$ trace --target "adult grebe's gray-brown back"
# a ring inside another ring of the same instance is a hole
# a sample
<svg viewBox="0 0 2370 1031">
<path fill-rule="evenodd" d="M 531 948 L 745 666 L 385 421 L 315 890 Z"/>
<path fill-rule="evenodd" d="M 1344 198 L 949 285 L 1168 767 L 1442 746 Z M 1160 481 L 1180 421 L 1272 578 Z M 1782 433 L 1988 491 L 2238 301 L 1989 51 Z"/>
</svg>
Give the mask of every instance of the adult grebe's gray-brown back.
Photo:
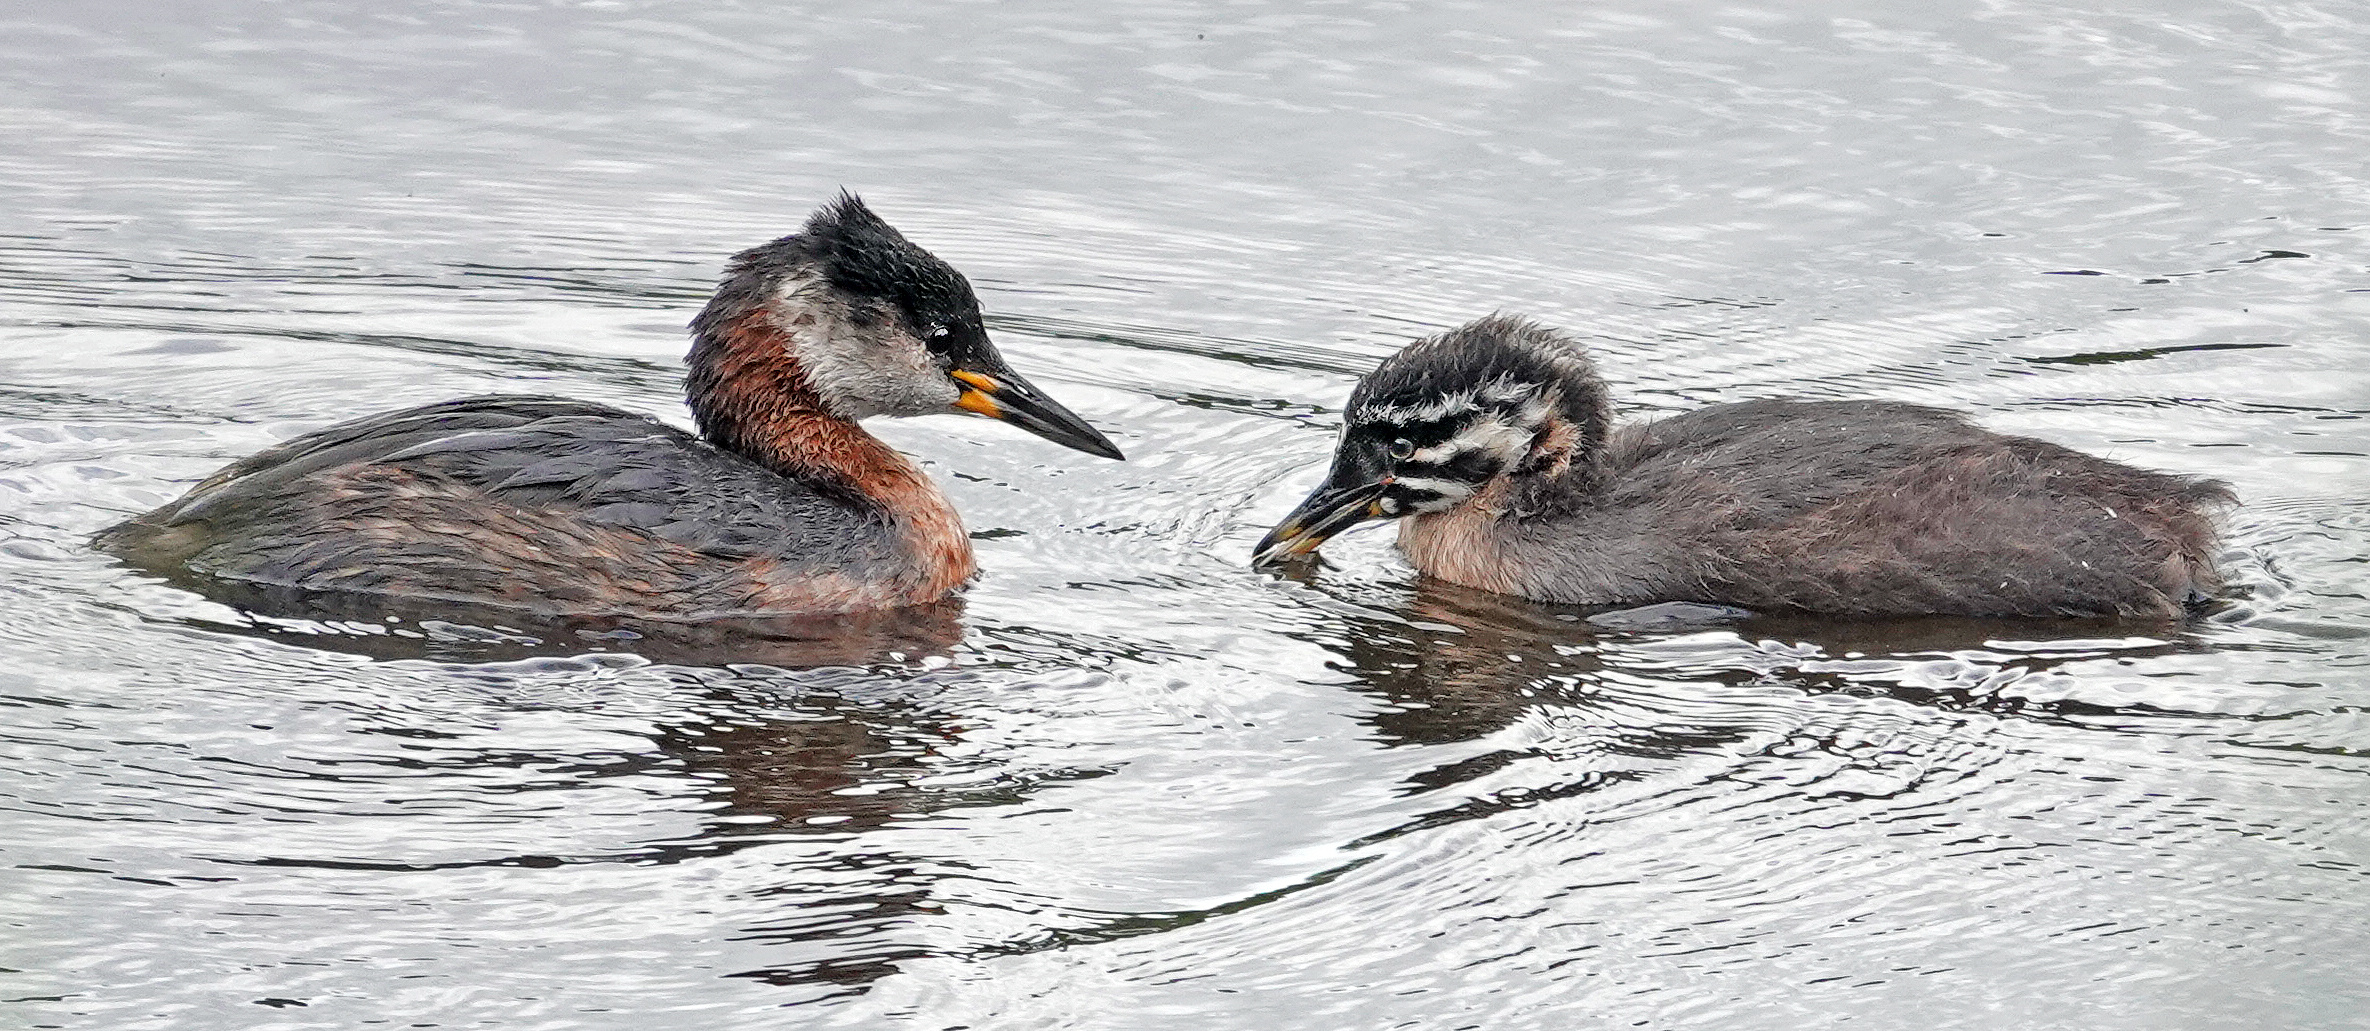
<svg viewBox="0 0 2370 1031">
<path fill-rule="evenodd" d="M 915 464 L 860 428 L 857 419 L 966 410 L 1010 422 L 1061 444 L 1104 457 L 1122 457 L 1110 440 L 1011 371 L 987 338 L 974 292 L 960 273 L 900 235 L 854 196 L 842 194 L 795 234 L 735 255 L 716 294 L 696 320 L 686 389 L 698 436 L 613 407 L 553 397 L 486 396 L 444 402 L 334 425 L 229 465 L 172 503 L 100 532 L 95 544 L 144 568 L 242 584 L 459 602 L 552 614 L 615 614 L 686 618 L 715 615 L 825 613 L 926 603 L 948 595 L 975 572 L 970 542 L 949 502 Z"/>
<path fill-rule="evenodd" d="M 1850 614 L 2173 616 L 2218 590 L 2216 514 L 2235 500 L 2222 482 L 2144 471 L 2032 438 L 1989 432 L 1946 410 L 1884 401 L 1754 401 L 1722 405 L 1614 429 L 1606 387 L 1576 340 L 1526 320 L 1496 315 L 1409 345 L 1366 376 L 1350 398 L 1342 437 L 1327 480 L 1257 547 L 1257 565 L 1307 554 L 1332 535 L 1364 519 L 1401 519 L 1400 547 L 1421 572 L 1458 584 L 1545 601 L 1591 605 L 1700 600 L 1765 610 Z"/>
</svg>

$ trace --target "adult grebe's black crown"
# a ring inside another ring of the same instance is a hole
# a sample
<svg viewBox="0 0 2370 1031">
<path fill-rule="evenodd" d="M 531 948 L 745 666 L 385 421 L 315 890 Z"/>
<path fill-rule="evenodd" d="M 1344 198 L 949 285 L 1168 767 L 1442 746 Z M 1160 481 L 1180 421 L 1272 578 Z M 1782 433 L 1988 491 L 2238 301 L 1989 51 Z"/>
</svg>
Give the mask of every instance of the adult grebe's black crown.
<svg viewBox="0 0 2370 1031">
<path fill-rule="evenodd" d="M 731 258 L 716 296 L 693 329 L 705 332 L 771 299 L 782 283 L 799 276 L 817 277 L 846 298 L 883 302 L 906 318 L 918 330 L 951 325 L 977 326 L 979 301 L 965 277 L 953 267 L 912 242 L 872 211 L 857 195 L 846 190 L 812 214 L 799 232 L 740 252 Z"/>
<path fill-rule="evenodd" d="M 845 191 L 810 217 L 801 234 L 810 259 L 834 285 L 854 295 L 888 300 L 925 323 L 938 324 L 977 310 L 978 305 L 970 284 L 959 271 L 909 240 L 869 209 L 857 195 Z"/>
</svg>

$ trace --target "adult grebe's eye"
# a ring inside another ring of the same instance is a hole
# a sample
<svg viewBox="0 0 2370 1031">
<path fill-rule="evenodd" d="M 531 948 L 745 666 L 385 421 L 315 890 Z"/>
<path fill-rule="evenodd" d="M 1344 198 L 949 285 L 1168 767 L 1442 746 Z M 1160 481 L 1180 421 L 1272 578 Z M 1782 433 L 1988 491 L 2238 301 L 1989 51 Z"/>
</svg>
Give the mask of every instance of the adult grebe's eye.
<svg viewBox="0 0 2370 1031">
<path fill-rule="evenodd" d="M 1411 456 L 1414 450 L 1412 442 L 1405 438 L 1398 438 L 1391 443 L 1388 450 L 1389 456 L 1394 460 L 1404 460 Z"/>
</svg>

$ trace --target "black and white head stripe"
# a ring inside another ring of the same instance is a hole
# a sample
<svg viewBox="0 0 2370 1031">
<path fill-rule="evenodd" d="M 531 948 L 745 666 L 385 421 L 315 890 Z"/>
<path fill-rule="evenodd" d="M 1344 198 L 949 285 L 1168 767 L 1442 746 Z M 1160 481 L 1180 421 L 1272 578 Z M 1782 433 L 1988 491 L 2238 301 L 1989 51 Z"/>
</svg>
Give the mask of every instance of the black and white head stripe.
<svg viewBox="0 0 2370 1031">
<path fill-rule="evenodd" d="M 1354 421 L 1395 423 L 1412 425 L 1462 417 L 1466 414 L 1486 409 L 1499 409 L 1512 404 L 1530 401 L 1537 395 L 1537 384 L 1502 375 L 1497 379 L 1451 392 L 1428 400 L 1375 400 L 1361 408 L 1353 406 L 1351 416 Z"/>
<path fill-rule="evenodd" d="M 1554 330 L 1515 316 L 1493 315 L 1409 345 L 1385 361 L 1359 383 L 1346 409 L 1350 421 L 1411 425 L 1436 422 L 1483 410 L 1508 412 L 1541 399 L 1541 387 L 1554 387 L 1559 415 L 1593 437 L 1602 435 L 1602 421 L 1610 418 L 1602 385 L 1579 343 Z"/>
<path fill-rule="evenodd" d="M 1387 360 L 1362 382 L 1350 400 L 1344 446 L 1369 453 L 1389 472 L 1390 484 L 1380 504 L 1387 514 L 1439 510 L 1463 501 L 1496 475 L 1515 468 L 1542 443 L 1554 424 L 1568 425 L 1584 440 L 1600 439 L 1610 418 L 1603 386 L 1576 342 L 1518 317 L 1493 316 L 1413 344 Z"/>
</svg>

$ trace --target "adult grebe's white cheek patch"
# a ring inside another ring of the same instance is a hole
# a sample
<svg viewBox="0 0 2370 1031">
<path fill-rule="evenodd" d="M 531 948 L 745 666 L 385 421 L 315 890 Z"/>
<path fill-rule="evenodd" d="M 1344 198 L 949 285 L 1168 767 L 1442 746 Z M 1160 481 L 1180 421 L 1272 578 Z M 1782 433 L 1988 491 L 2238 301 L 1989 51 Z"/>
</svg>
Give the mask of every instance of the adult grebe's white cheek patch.
<svg viewBox="0 0 2370 1031">
<path fill-rule="evenodd" d="M 805 273 L 784 280 L 777 292 L 773 315 L 784 330 L 790 355 L 833 414 L 853 420 L 876 415 L 910 416 L 940 412 L 952 406 L 961 389 L 931 360 L 924 344 L 900 328 L 896 317 L 881 311 L 859 328 L 847 300 L 817 274 Z"/>
</svg>

